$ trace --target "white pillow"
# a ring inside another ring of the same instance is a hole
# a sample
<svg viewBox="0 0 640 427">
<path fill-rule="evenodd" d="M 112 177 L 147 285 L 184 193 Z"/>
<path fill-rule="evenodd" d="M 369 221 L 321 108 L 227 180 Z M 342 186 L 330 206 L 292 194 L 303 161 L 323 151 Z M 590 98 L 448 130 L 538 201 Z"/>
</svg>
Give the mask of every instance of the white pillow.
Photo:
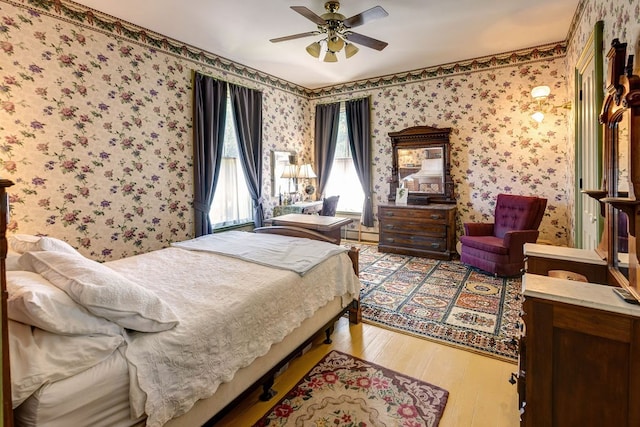
<svg viewBox="0 0 640 427">
<path fill-rule="evenodd" d="M 60 289 L 64 290 L 72 299 L 86 308 L 95 315 L 104 317 L 126 328 L 143 332 L 156 332 L 170 329 L 178 323 L 178 319 L 167 304 L 151 291 L 137 284 L 104 265 L 86 258 L 59 252 L 26 252 L 21 256 L 20 263 L 26 267 L 25 269 L 39 273 Z"/>
<path fill-rule="evenodd" d="M 29 235 L 25 234 L 13 234 L 7 236 L 8 245 L 10 249 L 20 254 L 30 250 L 31 247 L 36 247 L 40 239 L 40 236 Z"/>
<path fill-rule="evenodd" d="M 18 322 L 9 321 L 9 331 L 12 392 L 13 407 L 15 408 L 46 382 L 52 382 L 69 377 L 92 367 L 109 357 L 124 341 L 123 336 L 108 336 L 104 335 L 84 336 L 66 336 L 53 334 Z"/>
<path fill-rule="evenodd" d="M 36 236 L 24 234 L 15 234 L 7 237 L 10 249 L 20 254 L 31 251 L 50 251 L 63 252 L 82 256 L 78 251 L 66 242 L 62 240 L 46 236 Z"/>
<path fill-rule="evenodd" d="M 52 284 L 42 276 L 33 272 L 25 271 L 7 271 L 7 287 L 8 293 L 7 312 L 10 319 L 54 333 L 72 335 L 89 335 L 94 334 L 117 335 L 122 334 L 122 327 L 101 317 L 96 317 L 74 301 L 62 290 Z"/>
</svg>

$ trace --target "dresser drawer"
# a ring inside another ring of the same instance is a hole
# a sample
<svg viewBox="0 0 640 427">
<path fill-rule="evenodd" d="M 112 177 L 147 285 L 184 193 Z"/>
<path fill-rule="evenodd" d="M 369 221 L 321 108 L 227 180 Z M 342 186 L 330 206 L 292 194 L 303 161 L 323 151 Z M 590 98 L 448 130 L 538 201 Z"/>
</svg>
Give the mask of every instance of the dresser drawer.
<svg viewBox="0 0 640 427">
<path fill-rule="evenodd" d="M 395 219 L 399 221 L 403 221 L 408 219 L 413 220 L 418 220 L 428 222 L 439 222 L 446 223 L 448 220 L 448 211 L 421 209 L 423 210 L 400 209 L 381 208 L 379 212 L 380 218 L 382 220 L 386 220 L 390 221 Z"/>
<path fill-rule="evenodd" d="M 393 233 L 389 233 L 381 232 L 379 243 L 382 245 L 402 247 L 429 251 L 440 252 L 447 250 L 447 242 L 444 235 L 438 236 L 419 235 L 415 234 Z"/>
<path fill-rule="evenodd" d="M 408 219 L 394 218 L 394 219 L 381 222 L 380 229 L 381 233 L 388 232 L 394 232 L 392 233 L 401 232 L 412 233 L 429 236 L 445 236 L 447 227 L 446 223 L 441 223 L 433 222 L 423 218 L 417 217 Z"/>
</svg>

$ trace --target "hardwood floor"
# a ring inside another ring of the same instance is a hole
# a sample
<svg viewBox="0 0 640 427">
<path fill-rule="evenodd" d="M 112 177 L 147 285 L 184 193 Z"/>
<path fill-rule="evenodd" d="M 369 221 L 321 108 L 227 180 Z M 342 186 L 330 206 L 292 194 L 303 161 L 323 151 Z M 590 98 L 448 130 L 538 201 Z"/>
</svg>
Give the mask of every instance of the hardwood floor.
<svg viewBox="0 0 640 427">
<path fill-rule="evenodd" d="M 265 413 L 315 365 L 323 356 L 333 349 L 341 351 L 442 387 L 450 392 L 449 398 L 440 427 L 514 427 L 519 425 L 518 402 L 516 386 L 508 382 L 511 373 L 517 371 L 517 365 L 422 339 L 413 337 L 364 323 L 352 326 L 344 317 L 336 325 L 332 345 L 322 344 L 322 338 L 316 340 L 311 348 L 305 355 L 292 361 L 288 369 L 276 379 L 274 388 L 279 393 L 269 402 L 262 402 L 258 400 L 259 390 L 253 393 L 216 425 L 223 426 L 251 426 Z"/>
</svg>

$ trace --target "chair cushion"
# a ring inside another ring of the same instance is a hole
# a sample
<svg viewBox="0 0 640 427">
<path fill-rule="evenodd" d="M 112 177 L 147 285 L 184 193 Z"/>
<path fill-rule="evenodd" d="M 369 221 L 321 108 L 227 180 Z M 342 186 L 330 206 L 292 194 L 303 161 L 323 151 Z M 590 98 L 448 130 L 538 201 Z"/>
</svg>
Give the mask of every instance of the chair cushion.
<svg viewBox="0 0 640 427">
<path fill-rule="evenodd" d="M 509 251 L 509 248 L 505 247 L 503 239 L 493 236 L 460 236 L 460 241 L 462 244 L 462 252 L 464 252 L 466 246 L 488 252 L 500 255 L 508 255 Z"/>
</svg>

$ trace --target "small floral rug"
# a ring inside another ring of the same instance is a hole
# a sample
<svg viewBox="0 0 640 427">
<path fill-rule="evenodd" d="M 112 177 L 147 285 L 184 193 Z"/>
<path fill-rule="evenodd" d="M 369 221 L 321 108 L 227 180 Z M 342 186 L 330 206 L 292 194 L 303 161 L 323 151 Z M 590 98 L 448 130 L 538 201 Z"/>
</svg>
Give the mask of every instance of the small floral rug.
<svg viewBox="0 0 640 427">
<path fill-rule="evenodd" d="M 401 374 L 377 365 L 334 350 L 327 355 L 281 400 L 261 419 L 253 426 L 311 426 L 318 427 L 341 426 L 347 427 L 384 426 L 403 426 L 408 427 L 437 426 L 443 414 L 448 397 L 448 391 L 425 382 Z"/>
<path fill-rule="evenodd" d="M 521 308 L 521 278 L 497 278 L 464 265 L 457 260 L 446 261 L 378 252 L 377 246 L 360 244 L 360 272 L 362 317 L 364 321 L 414 335 L 434 340 L 508 361 L 516 361 L 518 356 L 516 341 Z"/>
</svg>

